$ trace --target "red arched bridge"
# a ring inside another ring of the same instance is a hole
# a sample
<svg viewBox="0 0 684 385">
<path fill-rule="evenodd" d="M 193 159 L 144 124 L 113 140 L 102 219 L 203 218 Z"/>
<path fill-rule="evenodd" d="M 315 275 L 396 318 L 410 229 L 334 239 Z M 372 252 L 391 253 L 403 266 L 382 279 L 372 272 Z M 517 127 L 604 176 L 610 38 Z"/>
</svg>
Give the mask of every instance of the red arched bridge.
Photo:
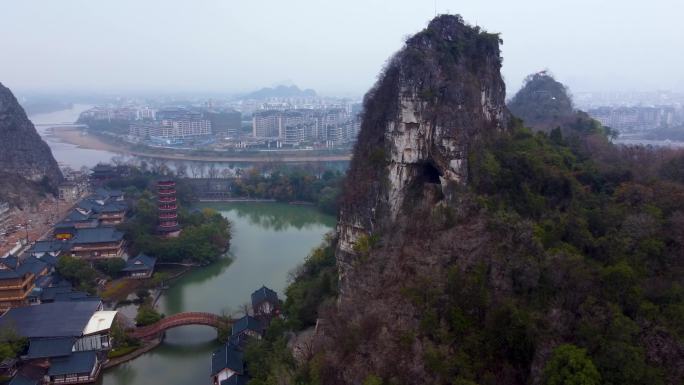
<svg viewBox="0 0 684 385">
<path fill-rule="evenodd" d="M 222 322 L 226 321 L 216 314 L 200 312 L 186 312 L 172 315 L 164 318 L 153 324 L 134 329 L 130 334 L 134 337 L 144 339 L 153 337 L 169 329 L 181 326 L 190 325 L 203 325 L 218 328 Z"/>
</svg>

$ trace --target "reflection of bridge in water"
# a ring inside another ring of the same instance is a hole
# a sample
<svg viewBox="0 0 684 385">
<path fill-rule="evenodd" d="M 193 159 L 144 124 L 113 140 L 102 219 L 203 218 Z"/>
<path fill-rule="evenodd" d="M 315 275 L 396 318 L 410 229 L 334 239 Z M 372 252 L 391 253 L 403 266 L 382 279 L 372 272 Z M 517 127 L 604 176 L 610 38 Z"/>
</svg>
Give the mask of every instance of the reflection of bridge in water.
<svg viewBox="0 0 684 385">
<path fill-rule="evenodd" d="M 223 321 L 221 317 L 213 313 L 197 312 L 185 312 L 166 317 L 155 323 L 150 325 L 134 329 L 130 334 L 134 337 L 143 339 L 147 339 L 155 336 L 169 329 L 182 326 L 191 325 L 200 325 L 209 326 L 217 329 Z"/>
</svg>

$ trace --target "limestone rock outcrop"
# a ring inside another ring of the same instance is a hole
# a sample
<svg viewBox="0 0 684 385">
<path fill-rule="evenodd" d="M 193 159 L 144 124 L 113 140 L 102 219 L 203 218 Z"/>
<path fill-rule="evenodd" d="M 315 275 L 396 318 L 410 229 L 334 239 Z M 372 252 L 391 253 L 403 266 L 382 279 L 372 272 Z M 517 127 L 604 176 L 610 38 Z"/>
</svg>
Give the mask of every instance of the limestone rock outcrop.
<svg viewBox="0 0 684 385">
<path fill-rule="evenodd" d="M 443 15 L 433 20 L 426 29 L 407 40 L 406 46 L 391 59 L 379 81 L 366 96 L 360 134 L 348 174 L 348 180 L 337 227 L 339 238 L 337 255 L 343 294 L 347 289 L 348 273 L 357 254 L 354 250 L 360 237 L 372 236 L 378 227 L 396 220 L 408 196 L 417 192 L 429 194 L 436 203 L 466 182 L 468 175 L 468 155 L 471 145 L 481 136 L 494 131 L 505 130 L 509 124 L 510 114 L 505 104 L 505 85 L 500 74 L 501 61 L 498 35 L 484 32 L 478 28 L 466 25 L 459 16 Z"/>
<path fill-rule="evenodd" d="M 33 202 L 38 195 L 55 191 L 57 186 L 63 177 L 48 145 L 42 139 L 11 91 L 0 83 L 0 200 L 8 201 L 15 205 L 21 205 Z"/>
</svg>

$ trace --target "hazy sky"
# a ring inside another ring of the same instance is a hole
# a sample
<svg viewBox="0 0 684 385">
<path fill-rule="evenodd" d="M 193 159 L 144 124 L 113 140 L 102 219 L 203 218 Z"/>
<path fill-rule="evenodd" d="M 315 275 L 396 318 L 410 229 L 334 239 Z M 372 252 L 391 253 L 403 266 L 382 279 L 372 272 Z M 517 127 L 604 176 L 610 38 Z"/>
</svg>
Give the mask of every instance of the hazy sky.
<svg viewBox="0 0 684 385">
<path fill-rule="evenodd" d="M 289 0 L 114 0 L 104 1 L 82 0 L 0 0 L 0 82 L 18 90 L 187 91 L 239 92 L 282 83 L 294 83 L 303 88 L 313 88 L 325 95 L 361 95 L 373 82 L 388 57 L 401 47 L 406 36 L 422 29 L 435 14 L 434 0 Z M 649 90 L 664 89 L 684 91 L 684 0 L 437 0 L 438 13 L 460 13 L 466 21 L 502 35 L 504 63 L 503 72 L 510 92 L 517 90 L 526 74 L 548 68 L 574 91 Z"/>
</svg>

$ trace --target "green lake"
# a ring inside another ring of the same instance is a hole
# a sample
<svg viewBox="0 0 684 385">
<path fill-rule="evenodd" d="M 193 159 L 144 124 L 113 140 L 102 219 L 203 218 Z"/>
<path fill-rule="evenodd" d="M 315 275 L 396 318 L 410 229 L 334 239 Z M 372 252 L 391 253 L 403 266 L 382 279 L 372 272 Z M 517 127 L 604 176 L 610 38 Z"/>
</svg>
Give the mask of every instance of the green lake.
<svg viewBox="0 0 684 385">
<path fill-rule="evenodd" d="M 233 222 L 233 236 L 230 252 L 231 256 L 209 266 L 192 271 L 179 279 L 163 294 L 158 303 L 159 310 L 168 315 L 186 311 L 231 312 L 238 310 L 241 305 L 249 302 L 251 292 L 264 285 L 276 290 L 281 298 L 290 272 L 302 262 L 312 249 L 321 243 L 325 234 L 334 228 L 335 218 L 321 213 L 313 207 L 288 205 L 279 203 L 205 203 L 197 206 L 214 208 Z M 154 350 L 130 362 L 106 371 L 98 384 L 111 385 L 192 385 L 210 384 L 210 360 L 212 350 L 219 346 L 215 340 L 216 332 L 211 328 L 199 326 L 186 326 L 167 331 L 165 341 Z"/>
</svg>

